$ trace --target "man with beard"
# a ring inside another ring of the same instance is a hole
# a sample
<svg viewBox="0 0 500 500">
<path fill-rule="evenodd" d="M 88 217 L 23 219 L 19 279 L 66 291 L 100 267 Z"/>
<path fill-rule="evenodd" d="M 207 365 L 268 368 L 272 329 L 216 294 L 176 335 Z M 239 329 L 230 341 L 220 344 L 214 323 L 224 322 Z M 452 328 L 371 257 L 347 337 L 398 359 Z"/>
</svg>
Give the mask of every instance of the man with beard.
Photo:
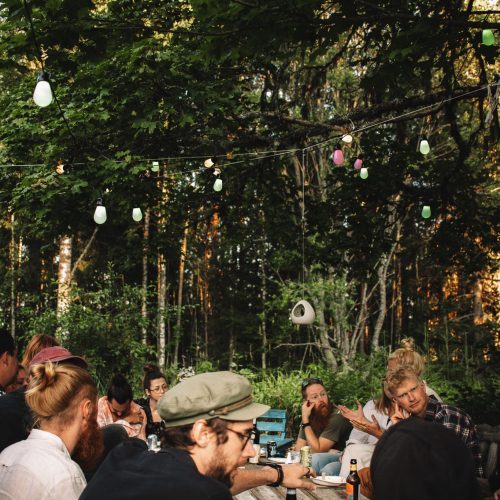
<svg viewBox="0 0 500 500">
<path fill-rule="evenodd" d="M 322 381 L 317 378 L 308 378 L 303 381 L 301 385 L 303 402 L 302 407 L 302 419 L 298 437 L 295 447 L 297 451 L 307 445 L 311 447 L 312 457 L 312 466 L 319 474 L 326 466 L 325 475 L 337 475 L 340 469 L 340 453 L 345 447 L 346 442 L 352 429 L 351 425 L 333 406 L 329 399 Z"/>
<path fill-rule="evenodd" d="M 101 434 L 97 425 L 97 388 L 89 373 L 85 369 L 68 364 L 48 363 L 34 365 L 31 371 L 31 377 L 26 394 L 26 401 L 34 415 L 38 428 L 32 430 L 27 439 L 7 447 L 0 455 L 0 498 L 16 500 L 77 500 L 86 485 L 85 477 L 79 465 L 71 459 L 71 455 L 82 464 L 91 467 L 94 459 L 99 456 L 102 446 Z"/>
<path fill-rule="evenodd" d="M 159 413 L 165 424 L 162 439 L 162 449 L 158 452 L 146 451 L 134 440 L 129 440 L 113 449 L 92 479 L 81 496 L 81 500 L 136 500 L 149 499 L 230 500 L 231 494 L 229 488 L 234 479 L 238 483 L 237 491 L 263 484 L 286 485 L 284 469 L 277 465 L 276 469 L 264 467 L 265 471 L 242 471 L 237 469 L 255 454 L 251 441 L 252 437 L 253 420 L 266 412 L 270 407 L 252 402 L 251 385 L 245 377 L 229 372 L 213 372 L 193 376 L 179 383 L 162 396 L 157 405 Z M 293 464 L 294 475 L 300 468 L 300 477 L 308 472 L 308 468 L 298 464 Z M 291 487 L 302 487 L 302 480 L 287 478 Z"/>
<path fill-rule="evenodd" d="M 0 396 L 5 395 L 5 387 L 11 383 L 16 378 L 18 364 L 17 355 L 17 349 L 14 341 L 11 335 L 4 331 L 0 330 Z"/>
</svg>

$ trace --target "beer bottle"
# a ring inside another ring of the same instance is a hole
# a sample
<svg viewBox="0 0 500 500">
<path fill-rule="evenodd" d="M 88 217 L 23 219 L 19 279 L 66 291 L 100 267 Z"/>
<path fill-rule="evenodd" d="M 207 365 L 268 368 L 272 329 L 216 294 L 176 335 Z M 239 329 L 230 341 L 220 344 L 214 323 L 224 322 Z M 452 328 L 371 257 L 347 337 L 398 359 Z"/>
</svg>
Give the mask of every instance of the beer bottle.
<svg viewBox="0 0 500 500">
<path fill-rule="evenodd" d="M 351 459 L 350 464 L 350 472 L 346 479 L 346 500 L 358 500 L 359 496 L 360 479 L 357 470 L 357 459 Z"/>
<path fill-rule="evenodd" d="M 253 444 L 260 444 L 260 432 L 258 428 L 257 427 L 256 419 L 254 419 L 253 422 L 253 427 L 252 431 L 254 435 Z"/>
<path fill-rule="evenodd" d="M 296 489 L 287 489 L 286 494 L 285 500 L 297 500 L 297 498 Z"/>
</svg>

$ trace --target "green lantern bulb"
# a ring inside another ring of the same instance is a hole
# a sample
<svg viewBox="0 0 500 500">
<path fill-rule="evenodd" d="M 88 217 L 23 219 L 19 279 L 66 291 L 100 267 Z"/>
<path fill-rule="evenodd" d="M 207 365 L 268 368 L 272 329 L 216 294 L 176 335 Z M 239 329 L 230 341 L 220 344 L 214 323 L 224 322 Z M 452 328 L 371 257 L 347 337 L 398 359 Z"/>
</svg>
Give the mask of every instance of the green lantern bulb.
<svg viewBox="0 0 500 500">
<path fill-rule="evenodd" d="M 360 170 L 360 178 L 363 179 L 367 179 L 368 177 L 368 169 L 364 167 L 363 166 Z"/>
<path fill-rule="evenodd" d="M 421 213 L 422 217 L 426 219 L 430 218 L 431 214 L 431 207 L 427 205 L 424 205 Z"/>
<path fill-rule="evenodd" d="M 422 154 L 427 155 L 430 151 L 430 147 L 428 142 L 426 139 L 422 139 L 420 142 L 419 149 Z"/>
<path fill-rule="evenodd" d="M 153 161 L 152 164 L 151 168 L 152 172 L 158 172 L 159 170 L 159 161 Z"/>
<path fill-rule="evenodd" d="M 493 31 L 489 29 L 486 29 L 482 31 L 482 43 L 487 46 L 492 46 L 495 42 Z"/>
<path fill-rule="evenodd" d="M 213 187 L 214 191 L 219 192 L 222 190 L 223 184 L 222 180 L 219 177 L 214 183 Z"/>
</svg>

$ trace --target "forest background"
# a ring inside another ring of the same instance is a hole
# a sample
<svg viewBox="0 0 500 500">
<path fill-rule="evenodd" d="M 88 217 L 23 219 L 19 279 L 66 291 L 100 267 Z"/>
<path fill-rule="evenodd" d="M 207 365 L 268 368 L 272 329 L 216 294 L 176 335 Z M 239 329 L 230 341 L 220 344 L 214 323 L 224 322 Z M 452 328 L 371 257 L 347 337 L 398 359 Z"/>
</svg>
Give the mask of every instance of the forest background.
<svg viewBox="0 0 500 500">
<path fill-rule="evenodd" d="M 379 1 L 259 0 L 3 0 L 0 9 L 0 323 L 16 337 L 21 349 L 35 332 L 56 335 L 72 352 L 86 356 L 103 391 L 114 372 L 126 373 L 140 393 L 141 366 L 148 360 L 161 365 L 173 383 L 181 370 L 234 369 L 252 378 L 258 399 L 298 413 L 300 379 L 308 375 L 322 376 L 336 402 L 352 403 L 378 395 L 387 354 L 409 335 L 428 359 L 427 381 L 447 401 L 464 407 L 479 422 L 500 423 L 500 372 L 498 236 L 499 206 L 498 171 L 498 34 L 500 10 L 490 1 L 383 0 Z M 293 304 L 304 297 L 316 308 L 314 325 L 297 327 L 288 319 Z M 55 100 L 42 109 L 31 100 L 38 73 L 48 72 Z M 97 226 L 92 216 L 99 198 L 107 209 L 107 222 Z M 363 180 L 352 164 L 360 154 L 369 176 Z M 336 166 L 331 156 L 339 142 L 346 162 Z M 496 32 L 496 44 L 483 44 L 482 31 Z M 431 152 L 421 155 L 418 143 L 426 138 Z M 143 220 L 132 221 L 132 208 L 141 208 Z M 420 216 L 424 204 L 431 207 L 431 218 Z M 212 188 L 217 177 L 224 183 L 221 192 Z M 340 140 L 349 132 L 352 143 Z"/>
</svg>

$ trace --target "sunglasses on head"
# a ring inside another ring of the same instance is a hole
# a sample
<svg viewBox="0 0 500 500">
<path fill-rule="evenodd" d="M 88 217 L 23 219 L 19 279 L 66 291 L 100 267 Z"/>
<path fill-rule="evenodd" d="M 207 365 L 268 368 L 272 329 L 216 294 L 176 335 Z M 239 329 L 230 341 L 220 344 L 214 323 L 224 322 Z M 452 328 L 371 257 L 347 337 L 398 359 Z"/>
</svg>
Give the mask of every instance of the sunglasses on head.
<svg viewBox="0 0 500 500">
<path fill-rule="evenodd" d="M 324 385 L 321 379 L 317 378 L 306 378 L 308 379 L 304 379 L 301 384 L 301 389 L 303 390 L 307 388 L 309 386 L 315 384 L 319 384 L 323 386 L 325 386 Z"/>
</svg>

